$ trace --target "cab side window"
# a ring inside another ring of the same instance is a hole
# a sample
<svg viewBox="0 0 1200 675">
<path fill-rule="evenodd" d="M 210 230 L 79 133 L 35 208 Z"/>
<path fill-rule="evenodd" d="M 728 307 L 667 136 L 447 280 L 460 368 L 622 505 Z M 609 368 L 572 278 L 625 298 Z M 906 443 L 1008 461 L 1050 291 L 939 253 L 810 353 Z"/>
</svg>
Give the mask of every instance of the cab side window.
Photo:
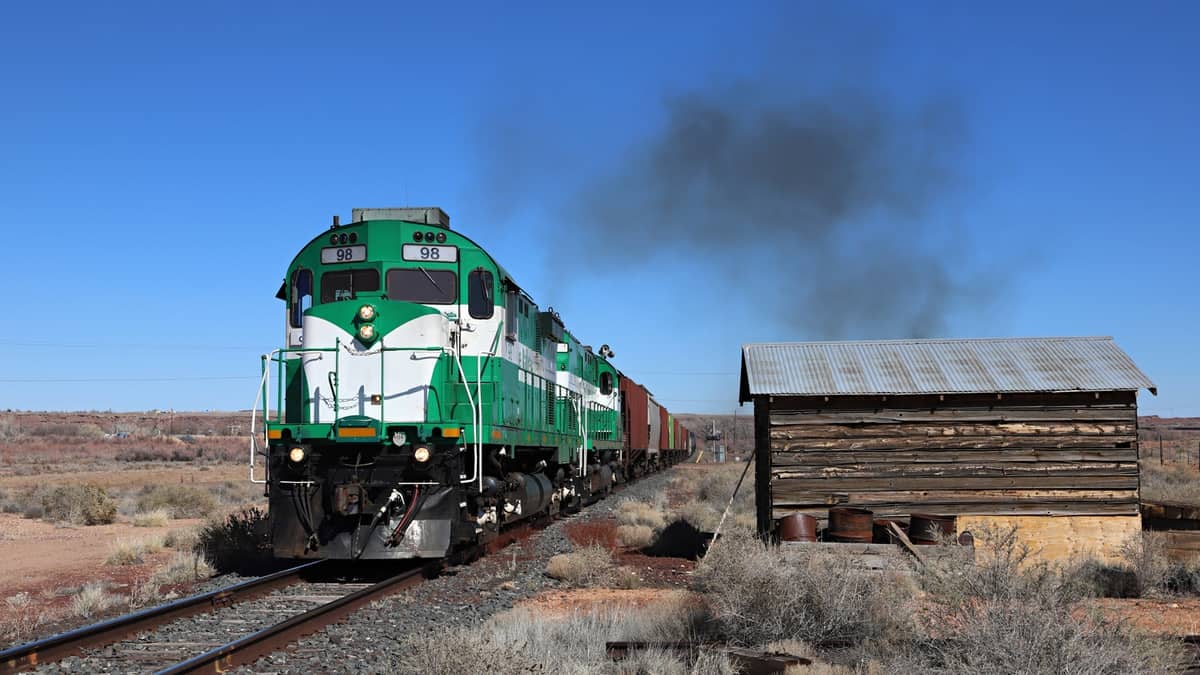
<svg viewBox="0 0 1200 675">
<path fill-rule="evenodd" d="M 519 290 L 509 287 L 506 292 L 505 315 L 505 335 L 508 340 L 516 340 L 518 334 L 519 306 Z"/>
<path fill-rule="evenodd" d="M 487 319 L 493 316 L 495 307 L 494 294 L 494 277 L 490 271 L 479 268 L 470 273 L 468 277 L 468 302 L 470 316 L 477 319 Z"/>
<path fill-rule="evenodd" d="M 312 271 L 307 269 L 297 269 L 292 276 L 291 288 L 290 325 L 294 328 L 301 328 L 302 326 L 304 312 L 311 307 L 313 293 L 312 282 L 313 278 Z"/>
<path fill-rule="evenodd" d="M 601 394 L 606 396 L 611 395 L 613 388 L 613 377 L 611 372 L 602 372 L 600 378 L 600 388 Z"/>
</svg>

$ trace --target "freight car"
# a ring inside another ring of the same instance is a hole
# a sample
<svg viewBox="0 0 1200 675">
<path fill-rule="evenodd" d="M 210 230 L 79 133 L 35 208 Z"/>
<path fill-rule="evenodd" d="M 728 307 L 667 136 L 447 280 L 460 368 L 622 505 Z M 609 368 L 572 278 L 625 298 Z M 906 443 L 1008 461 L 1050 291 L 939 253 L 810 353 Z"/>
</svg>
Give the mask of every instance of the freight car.
<svg viewBox="0 0 1200 675">
<path fill-rule="evenodd" d="M 612 349 L 582 345 L 552 308 L 542 309 L 505 269 L 474 241 L 450 228 L 447 214 L 435 208 L 354 209 L 350 224 L 333 226 L 307 243 L 292 260 L 277 296 L 285 302 L 285 346 L 263 357 L 261 390 L 254 410 L 265 422 L 252 436 L 251 479 L 267 485 L 271 542 L 277 558 L 389 559 L 445 557 L 458 546 L 486 541 L 512 522 L 578 507 L 609 493 L 614 485 L 680 461 L 688 451 L 688 434 L 647 390 L 611 365 Z"/>
</svg>

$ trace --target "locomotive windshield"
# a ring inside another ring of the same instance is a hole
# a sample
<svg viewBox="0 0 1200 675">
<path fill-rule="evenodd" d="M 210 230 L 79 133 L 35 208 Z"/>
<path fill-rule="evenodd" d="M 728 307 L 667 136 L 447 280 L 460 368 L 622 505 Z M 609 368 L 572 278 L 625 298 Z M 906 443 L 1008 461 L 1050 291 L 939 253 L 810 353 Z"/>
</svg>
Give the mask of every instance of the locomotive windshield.
<svg viewBox="0 0 1200 675">
<path fill-rule="evenodd" d="M 380 286 L 379 273 L 376 269 L 362 269 L 360 270 L 343 270 L 327 272 L 321 276 L 321 302 L 326 303 L 354 299 L 358 292 L 369 292 L 378 291 Z"/>
<path fill-rule="evenodd" d="M 457 304 L 457 276 L 455 272 L 447 270 L 429 270 L 423 267 L 413 269 L 392 269 L 387 272 L 386 281 L 388 299 L 425 304 Z"/>
</svg>

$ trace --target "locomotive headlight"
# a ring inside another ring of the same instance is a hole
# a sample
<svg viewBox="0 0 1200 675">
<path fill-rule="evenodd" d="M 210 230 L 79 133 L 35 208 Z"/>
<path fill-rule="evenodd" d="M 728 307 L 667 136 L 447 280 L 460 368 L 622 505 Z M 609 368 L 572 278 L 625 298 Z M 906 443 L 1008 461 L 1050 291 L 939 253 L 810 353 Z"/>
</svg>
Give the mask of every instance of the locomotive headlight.
<svg viewBox="0 0 1200 675">
<path fill-rule="evenodd" d="M 364 324 L 359 327 L 357 333 L 359 339 L 364 343 L 368 343 L 374 340 L 376 336 L 376 332 L 374 326 L 368 323 L 369 324 Z"/>
<path fill-rule="evenodd" d="M 306 454 L 304 448 L 300 447 L 294 447 L 289 451 L 288 458 L 294 463 L 298 463 L 304 460 Z"/>
<path fill-rule="evenodd" d="M 418 446 L 414 451 L 414 460 L 419 463 L 425 463 L 430 459 L 431 455 L 430 449 L 425 446 Z"/>
<path fill-rule="evenodd" d="M 363 304 L 358 311 L 358 317 L 361 321 L 366 322 L 373 321 L 377 315 L 375 308 L 371 305 Z"/>
</svg>

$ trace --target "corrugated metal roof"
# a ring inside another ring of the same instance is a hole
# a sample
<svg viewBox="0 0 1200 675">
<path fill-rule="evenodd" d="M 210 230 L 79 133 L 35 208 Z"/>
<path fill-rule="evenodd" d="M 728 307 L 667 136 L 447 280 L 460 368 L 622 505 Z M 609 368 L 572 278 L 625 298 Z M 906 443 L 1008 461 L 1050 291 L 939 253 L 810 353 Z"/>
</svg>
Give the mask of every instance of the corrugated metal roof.
<svg viewBox="0 0 1200 675">
<path fill-rule="evenodd" d="M 755 395 L 847 395 L 1102 391 L 1147 389 L 1156 394 L 1156 386 L 1109 337 L 1057 337 L 1049 338 L 948 339 L 777 343 L 747 344 L 743 346 L 740 401 L 745 402 Z"/>
</svg>

